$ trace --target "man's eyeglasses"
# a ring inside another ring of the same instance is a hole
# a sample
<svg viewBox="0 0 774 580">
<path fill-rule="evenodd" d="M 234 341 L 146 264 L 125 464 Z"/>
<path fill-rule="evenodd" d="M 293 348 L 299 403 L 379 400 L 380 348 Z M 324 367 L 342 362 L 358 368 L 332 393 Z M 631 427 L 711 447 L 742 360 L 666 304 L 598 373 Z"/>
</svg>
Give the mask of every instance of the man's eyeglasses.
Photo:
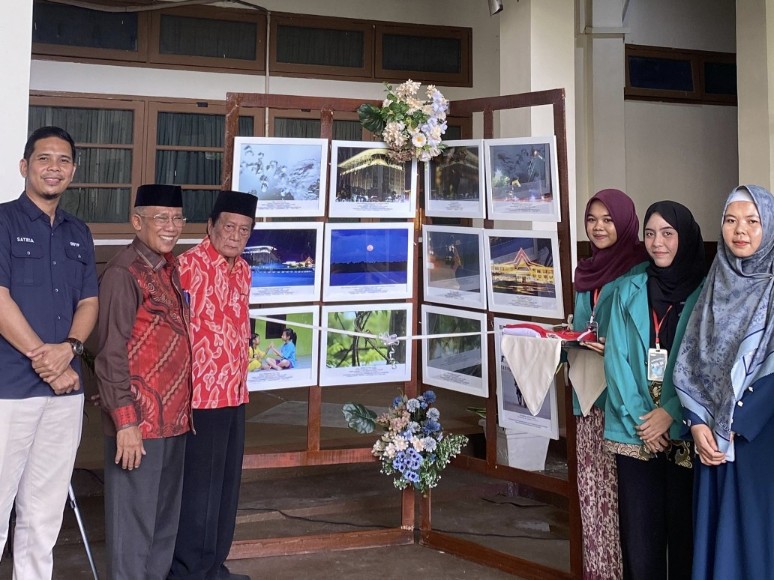
<svg viewBox="0 0 774 580">
<path fill-rule="evenodd" d="M 157 226 L 162 227 L 172 222 L 175 227 L 182 227 L 187 222 L 187 218 L 181 215 L 157 214 L 152 216 L 148 216 L 137 212 L 137 216 L 148 219 L 152 219 Z"/>
</svg>

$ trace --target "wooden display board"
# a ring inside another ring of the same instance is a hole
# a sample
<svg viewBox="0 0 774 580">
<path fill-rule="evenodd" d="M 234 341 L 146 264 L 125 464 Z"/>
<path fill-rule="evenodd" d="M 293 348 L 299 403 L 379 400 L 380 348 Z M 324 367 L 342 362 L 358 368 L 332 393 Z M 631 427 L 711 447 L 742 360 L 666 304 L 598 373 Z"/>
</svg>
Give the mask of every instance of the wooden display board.
<svg viewBox="0 0 774 580">
<path fill-rule="evenodd" d="M 568 389 L 566 398 L 568 480 L 496 464 L 497 427 L 495 419 L 486 422 L 486 460 L 460 455 L 454 461 L 455 466 L 544 491 L 568 499 L 570 531 L 570 572 L 555 569 L 432 530 L 430 494 L 420 501 L 420 543 L 528 578 L 580 578 L 582 573 L 581 528 L 577 492 L 577 460 L 575 452 L 575 424 L 572 420 L 572 398 Z M 547 105 L 552 106 L 560 191 L 560 220 L 557 225 L 559 244 L 559 265 L 562 271 L 564 312 L 572 311 L 570 227 L 569 220 L 565 95 L 562 88 L 525 94 L 452 101 L 450 115 L 462 116 L 483 112 L 484 138 L 493 137 L 493 111 Z M 246 558 L 339 549 L 363 548 L 413 543 L 416 520 L 414 493 L 408 489 L 402 492 L 401 525 L 392 529 L 307 536 L 236 541 L 232 547 L 230 558 Z M 269 110 L 320 110 L 321 138 L 332 139 L 333 112 L 354 113 L 365 101 L 352 99 L 249 93 L 228 93 L 222 189 L 231 189 L 233 172 L 232 161 L 241 107 L 264 107 Z M 353 449 L 320 449 L 321 408 L 321 386 L 308 387 L 307 445 L 305 450 L 281 453 L 245 454 L 244 469 L 254 469 L 375 462 L 370 447 Z M 489 397 L 487 401 L 487 417 L 494 418 L 497 412 L 494 354 L 494 337 L 490 334 L 489 363 Z M 416 396 L 419 383 L 417 368 L 421 366 L 417 341 L 411 341 L 413 363 L 411 378 L 404 386 L 407 396 Z M 416 335 L 419 318 L 418 300 L 406 300 L 415 306 L 411 332 Z M 414 219 L 414 242 L 420 241 L 423 218 Z M 422 296 L 415 275 L 413 297 Z M 489 330 L 493 329 L 493 313 L 487 313 Z M 414 243 L 414 264 L 418 263 L 418 243 Z M 485 228 L 493 228 L 493 222 L 485 220 Z"/>
</svg>

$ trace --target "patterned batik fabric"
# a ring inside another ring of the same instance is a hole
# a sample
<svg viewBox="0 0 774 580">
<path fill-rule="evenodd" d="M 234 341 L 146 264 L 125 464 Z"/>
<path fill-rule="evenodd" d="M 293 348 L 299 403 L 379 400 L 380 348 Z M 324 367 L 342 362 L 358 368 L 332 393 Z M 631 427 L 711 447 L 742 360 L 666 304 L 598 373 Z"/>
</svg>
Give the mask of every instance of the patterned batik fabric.
<svg viewBox="0 0 774 580">
<path fill-rule="evenodd" d="M 622 560 L 619 531 L 617 470 L 614 456 L 607 451 L 604 444 L 604 411 L 593 406 L 587 417 L 577 416 L 577 424 L 578 489 L 583 535 L 583 578 L 587 580 L 617 580 L 622 578 Z"/>
<path fill-rule="evenodd" d="M 250 338 L 249 301 L 251 274 L 249 266 L 243 258 L 237 257 L 233 267 L 213 248 L 208 237 L 200 243 L 179 257 L 182 287 L 189 292 L 191 313 L 191 330 L 193 354 L 193 391 L 192 408 L 197 409 L 210 409 L 237 406 L 248 402 L 248 394 L 246 384 Z"/>
</svg>

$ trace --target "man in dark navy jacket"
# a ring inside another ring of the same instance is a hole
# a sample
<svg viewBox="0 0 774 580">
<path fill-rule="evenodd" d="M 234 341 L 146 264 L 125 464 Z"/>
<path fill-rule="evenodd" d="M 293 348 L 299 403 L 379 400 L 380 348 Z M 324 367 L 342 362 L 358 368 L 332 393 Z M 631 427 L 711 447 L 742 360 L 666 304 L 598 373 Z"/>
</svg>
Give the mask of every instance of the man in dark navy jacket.
<svg viewBox="0 0 774 580">
<path fill-rule="evenodd" d="M 25 190 L 18 199 L 0 205 L 0 391 L 0 546 L 4 545 L 8 532 L 9 513 L 15 499 L 17 516 L 14 540 L 14 578 L 51 578 L 53 565 L 52 551 L 59 533 L 77 448 L 80 440 L 84 399 L 80 386 L 80 354 L 97 318 L 98 292 L 92 236 L 84 223 L 58 207 L 62 195 L 71 182 L 75 171 L 75 145 L 67 131 L 54 127 L 44 127 L 31 133 L 19 168 L 25 180 Z"/>
</svg>

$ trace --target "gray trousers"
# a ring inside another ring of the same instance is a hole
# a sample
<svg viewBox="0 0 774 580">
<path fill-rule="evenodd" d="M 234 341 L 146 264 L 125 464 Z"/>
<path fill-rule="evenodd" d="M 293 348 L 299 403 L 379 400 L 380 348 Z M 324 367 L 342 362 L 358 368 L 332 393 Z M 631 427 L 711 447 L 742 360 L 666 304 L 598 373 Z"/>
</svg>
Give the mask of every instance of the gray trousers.
<svg viewBox="0 0 774 580">
<path fill-rule="evenodd" d="M 139 468 L 128 471 L 115 464 L 116 438 L 105 437 L 105 520 L 108 580 L 164 580 L 169 573 L 174 551 L 180 512 L 186 437 L 184 435 L 168 438 L 143 440 L 146 453 Z"/>
</svg>

